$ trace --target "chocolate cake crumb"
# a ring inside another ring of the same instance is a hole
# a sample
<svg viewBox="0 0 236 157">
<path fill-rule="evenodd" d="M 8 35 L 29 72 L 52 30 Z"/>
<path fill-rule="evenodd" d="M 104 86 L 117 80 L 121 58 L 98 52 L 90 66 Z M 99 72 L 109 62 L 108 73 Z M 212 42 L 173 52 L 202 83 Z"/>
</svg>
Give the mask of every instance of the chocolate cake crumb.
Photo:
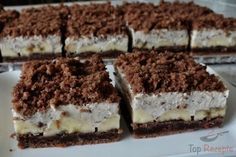
<svg viewBox="0 0 236 157">
<path fill-rule="evenodd" d="M 207 16 L 203 16 L 198 18 L 195 20 L 194 20 L 192 25 L 193 29 L 194 29 L 211 28 L 227 30 L 235 30 L 236 28 L 236 19 L 232 18 L 225 18 L 223 15 L 219 14 L 211 13 L 213 14 L 208 14 Z"/>
<path fill-rule="evenodd" d="M 13 99 L 12 101 L 14 110 L 22 115 L 27 117 L 32 115 L 38 111 L 45 111 L 51 106 L 68 105 L 66 104 L 83 105 L 89 103 L 112 102 L 119 102 L 119 98 L 115 89 L 110 82 L 111 81 L 102 60 L 99 56 L 93 55 L 88 61 L 82 62 L 77 59 L 61 58 L 51 61 L 48 60 L 44 61 L 37 61 L 27 62 L 23 64 L 21 77 L 20 80 L 14 88 L 13 93 Z"/>
<path fill-rule="evenodd" d="M 0 10 L 0 23 L 5 24 L 19 17 L 19 12 L 15 10 Z"/>
<path fill-rule="evenodd" d="M 114 35 L 118 35 L 122 34 L 125 35 L 126 31 L 125 22 L 123 19 L 123 15 L 119 8 L 120 7 L 114 7 L 109 1 L 108 3 L 98 4 L 80 5 L 76 4 L 71 6 L 70 9 L 70 15 L 67 22 L 67 29 L 66 36 L 71 36 L 75 38 L 78 38 L 82 36 L 90 37 L 91 35 L 94 36 L 99 36 Z"/>
<path fill-rule="evenodd" d="M 27 36 L 40 35 L 45 36 L 53 34 L 57 35 L 61 35 L 62 20 L 61 16 L 61 12 L 57 11 L 60 10 L 55 8 L 57 7 L 46 6 L 45 7 L 33 8 L 23 9 L 20 14 L 19 18 L 15 19 L 11 22 L 6 25 L 3 30 L 1 36 L 14 36 L 12 37 L 21 36 Z"/>
<path fill-rule="evenodd" d="M 196 63 L 193 58 L 185 53 L 170 53 L 172 52 L 158 53 L 154 51 L 148 53 L 137 52 L 129 54 L 119 56 L 114 65 L 124 74 L 126 79 L 131 86 L 134 93 L 155 93 L 157 94 L 163 92 L 190 92 L 194 90 L 197 91 L 225 91 L 226 88 L 222 82 L 213 74 L 209 74 L 206 70 L 206 66 Z"/>
<path fill-rule="evenodd" d="M 143 30 L 144 32 L 148 32 L 154 29 L 161 29 L 161 28 L 178 30 L 181 29 L 187 29 L 191 26 L 191 21 L 195 18 L 206 15 L 213 12 L 213 11 L 205 7 L 202 7 L 197 5 L 192 2 L 189 3 L 173 2 L 174 3 L 161 1 L 162 2 L 158 5 L 154 5 L 153 3 L 142 3 L 138 2 L 134 3 L 126 3 L 122 6 L 124 14 L 125 19 L 130 27 L 136 31 L 139 30 Z"/>
</svg>

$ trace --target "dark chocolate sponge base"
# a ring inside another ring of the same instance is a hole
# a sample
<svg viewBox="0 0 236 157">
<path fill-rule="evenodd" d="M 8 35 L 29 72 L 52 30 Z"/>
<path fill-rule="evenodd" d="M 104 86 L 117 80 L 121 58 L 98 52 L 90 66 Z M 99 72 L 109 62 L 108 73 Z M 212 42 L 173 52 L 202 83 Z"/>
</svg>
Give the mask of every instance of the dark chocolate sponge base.
<svg viewBox="0 0 236 157">
<path fill-rule="evenodd" d="M 18 56 L 14 57 L 6 56 L 2 56 L 2 58 L 3 62 L 7 63 L 8 62 L 22 62 L 34 60 L 47 60 L 54 59 L 58 57 L 62 57 L 62 53 L 46 53 L 48 54 L 42 53 L 34 53 L 28 56 Z"/>
<path fill-rule="evenodd" d="M 69 134 L 67 133 L 63 133 L 52 136 L 50 136 L 46 137 L 41 134 L 37 135 L 29 134 L 20 135 L 19 133 L 17 136 L 18 144 L 19 148 L 23 149 L 26 148 L 33 148 L 52 147 L 64 147 L 76 145 L 96 144 L 102 143 L 106 143 L 118 141 L 121 137 L 121 132 L 123 131 L 116 129 L 115 129 L 105 132 L 84 133 L 73 133 Z"/>
<path fill-rule="evenodd" d="M 175 134 L 185 132 L 193 131 L 202 129 L 206 129 L 211 128 L 218 127 L 222 126 L 224 119 L 223 117 L 215 117 L 217 118 L 194 121 L 174 120 L 163 122 L 152 122 L 140 124 L 134 124 L 136 123 L 131 124 L 133 136 L 136 138 L 144 138 L 161 136 Z"/>
</svg>

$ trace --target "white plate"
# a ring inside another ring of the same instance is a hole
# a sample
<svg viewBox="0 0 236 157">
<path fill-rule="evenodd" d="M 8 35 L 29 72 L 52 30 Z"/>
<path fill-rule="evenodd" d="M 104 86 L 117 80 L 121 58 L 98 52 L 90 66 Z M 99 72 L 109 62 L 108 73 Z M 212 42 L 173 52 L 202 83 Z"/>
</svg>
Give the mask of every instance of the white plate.
<svg viewBox="0 0 236 157">
<path fill-rule="evenodd" d="M 236 156 L 236 93 L 236 89 L 230 85 L 227 84 L 230 89 L 230 95 L 228 101 L 228 109 L 225 124 L 223 128 L 211 129 L 179 134 L 155 138 L 143 139 L 133 139 L 124 124 L 123 122 L 122 125 L 125 130 L 125 134 L 121 141 L 114 143 L 93 145 L 77 146 L 73 146 L 65 148 L 49 148 L 27 149 L 22 150 L 17 148 L 17 142 L 9 136 L 14 132 L 13 128 L 11 110 L 11 93 L 13 87 L 19 79 L 20 71 L 15 71 L 13 72 L 8 72 L 0 74 L 0 157 L 48 157 L 46 156 L 55 157 L 64 157 L 66 156 L 71 157 L 75 156 L 78 157 L 88 157 L 92 156 L 111 157 L 131 156 L 140 157 L 175 156 L 193 156 L 198 155 L 210 157 L 211 156 Z M 217 138 L 211 142 L 202 142 L 200 138 L 211 134 L 212 136 Z M 112 78 L 113 68 L 112 66 L 108 66 L 109 71 Z M 212 148 L 212 150 L 205 150 L 206 147 Z M 220 132 L 228 132 L 220 135 Z"/>
</svg>

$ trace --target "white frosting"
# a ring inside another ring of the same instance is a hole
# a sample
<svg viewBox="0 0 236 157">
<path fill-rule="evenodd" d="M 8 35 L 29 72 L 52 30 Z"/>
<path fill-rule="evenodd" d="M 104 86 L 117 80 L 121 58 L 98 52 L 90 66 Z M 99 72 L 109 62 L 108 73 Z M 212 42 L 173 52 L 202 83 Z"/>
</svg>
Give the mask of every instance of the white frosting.
<svg viewBox="0 0 236 157">
<path fill-rule="evenodd" d="M 187 30 L 173 30 L 163 29 L 153 30 L 147 33 L 146 33 L 142 31 L 135 31 L 132 29 L 130 29 L 132 36 L 133 47 L 140 48 L 145 48 L 147 49 L 156 48 L 168 46 L 187 46 L 189 41 L 188 32 Z"/>
<path fill-rule="evenodd" d="M 193 30 L 191 34 L 191 47 L 194 48 L 210 47 L 221 46 L 236 46 L 236 31 L 227 31 L 227 32 L 223 30 L 219 29 L 202 29 L 200 30 Z"/>
<path fill-rule="evenodd" d="M 65 48 L 67 52 L 79 53 L 86 52 L 95 52 L 100 53 L 112 50 L 122 51 L 126 52 L 128 49 L 128 36 L 124 35 L 110 35 L 105 37 L 101 36 L 97 37 L 92 36 L 90 37 L 82 36 L 82 37 L 78 39 L 71 37 L 67 37 L 65 41 Z"/>
<path fill-rule="evenodd" d="M 85 133 L 90 132 L 94 132 L 96 127 L 100 131 L 107 131 L 113 129 L 119 129 L 119 120 L 120 120 L 118 103 L 114 103 L 110 104 L 106 103 L 101 103 L 97 104 L 93 103 L 82 106 L 78 106 L 71 104 L 59 106 L 57 108 L 53 108 L 53 107 L 49 109 L 45 112 L 37 112 L 31 117 L 27 119 L 24 119 L 18 114 L 13 110 L 13 118 L 19 118 L 14 121 L 15 132 L 20 134 L 31 133 L 37 134 L 38 133 L 42 133 L 46 136 L 48 136 L 63 132 L 71 133 L 76 132 L 81 132 Z M 42 127 L 38 127 L 39 122 L 40 122 L 46 125 Z M 57 123 L 60 123 L 59 127 L 58 128 Z M 64 115 L 63 113 L 67 113 Z M 21 120 L 17 120 L 20 118 Z"/>
<path fill-rule="evenodd" d="M 24 36 L 14 37 L 8 36 L 0 39 L 0 47 L 2 54 L 3 58 L 4 56 L 9 57 L 15 57 L 19 54 L 22 56 L 28 56 L 34 53 L 61 53 L 62 51 L 61 37 L 57 35 L 49 35 L 46 37 L 38 36 L 22 37 Z"/>
<path fill-rule="evenodd" d="M 175 92 L 161 93 L 157 95 L 153 94 L 144 94 L 140 93 L 135 95 L 134 96 L 132 100 L 131 105 L 133 112 L 133 117 L 136 117 L 136 112 L 134 112 L 138 110 L 142 110 L 146 113 L 152 117 L 152 120 L 156 120 L 159 117 L 165 113 L 169 111 L 174 110 L 180 105 L 187 105 L 186 109 L 191 117 L 195 115 L 197 111 L 205 110 L 209 110 L 212 108 L 225 108 L 226 106 L 226 102 L 229 92 L 228 90 L 227 90 L 223 92 L 211 91 L 212 92 L 206 91 L 194 91 L 189 94 L 185 93 Z M 136 119 L 133 119 L 133 122 L 136 122 Z"/>
</svg>

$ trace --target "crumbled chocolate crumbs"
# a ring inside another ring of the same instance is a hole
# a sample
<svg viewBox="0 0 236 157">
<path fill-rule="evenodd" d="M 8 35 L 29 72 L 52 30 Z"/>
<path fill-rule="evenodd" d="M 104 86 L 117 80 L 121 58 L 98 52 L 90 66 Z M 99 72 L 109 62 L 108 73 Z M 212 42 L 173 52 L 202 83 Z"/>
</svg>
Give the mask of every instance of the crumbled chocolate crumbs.
<svg viewBox="0 0 236 157">
<path fill-rule="evenodd" d="M 61 31 L 62 21 L 60 14 L 60 12 L 54 11 L 53 12 L 53 8 L 49 7 L 43 7 L 39 8 L 35 8 L 23 9 L 19 17 L 6 25 L 3 30 L 1 35 L 4 36 L 9 36 L 9 35 L 14 37 L 19 36 L 27 36 L 40 35 L 45 36 L 53 34 L 57 35 L 61 35 Z"/>
<path fill-rule="evenodd" d="M 125 22 L 123 19 L 123 15 L 119 8 L 117 6 L 117 8 L 111 5 L 111 3 L 103 3 L 105 4 L 101 4 L 79 5 L 71 5 L 70 10 L 71 16 L 69 16 L 67 24 L 67 36 L 79 37 L 84 36 L 90 37 L 91 35 L 96 36 L 116 35 L 125 34 L 126 31 Z"/>
<path fill-rule="evenodd" d="M 210 74 L 206 71 L 206 67 L 195 62 L 192 57 L 184 53 L 170 53 L 172 52 L 158 53 L 153 51 L 149 53 L 136 52 L 131 54 L 128 54 L 119 56 L 114 65 L 125 74 L 125 77 L 131 86 L 134 93 L 141 93 L 139 92 L 149 93 L 172 92 L 191 92 L 192 90 L 203 91 L 224 91 L 226 88 L 222 82 L 214 74 Z"/>
</svg>

